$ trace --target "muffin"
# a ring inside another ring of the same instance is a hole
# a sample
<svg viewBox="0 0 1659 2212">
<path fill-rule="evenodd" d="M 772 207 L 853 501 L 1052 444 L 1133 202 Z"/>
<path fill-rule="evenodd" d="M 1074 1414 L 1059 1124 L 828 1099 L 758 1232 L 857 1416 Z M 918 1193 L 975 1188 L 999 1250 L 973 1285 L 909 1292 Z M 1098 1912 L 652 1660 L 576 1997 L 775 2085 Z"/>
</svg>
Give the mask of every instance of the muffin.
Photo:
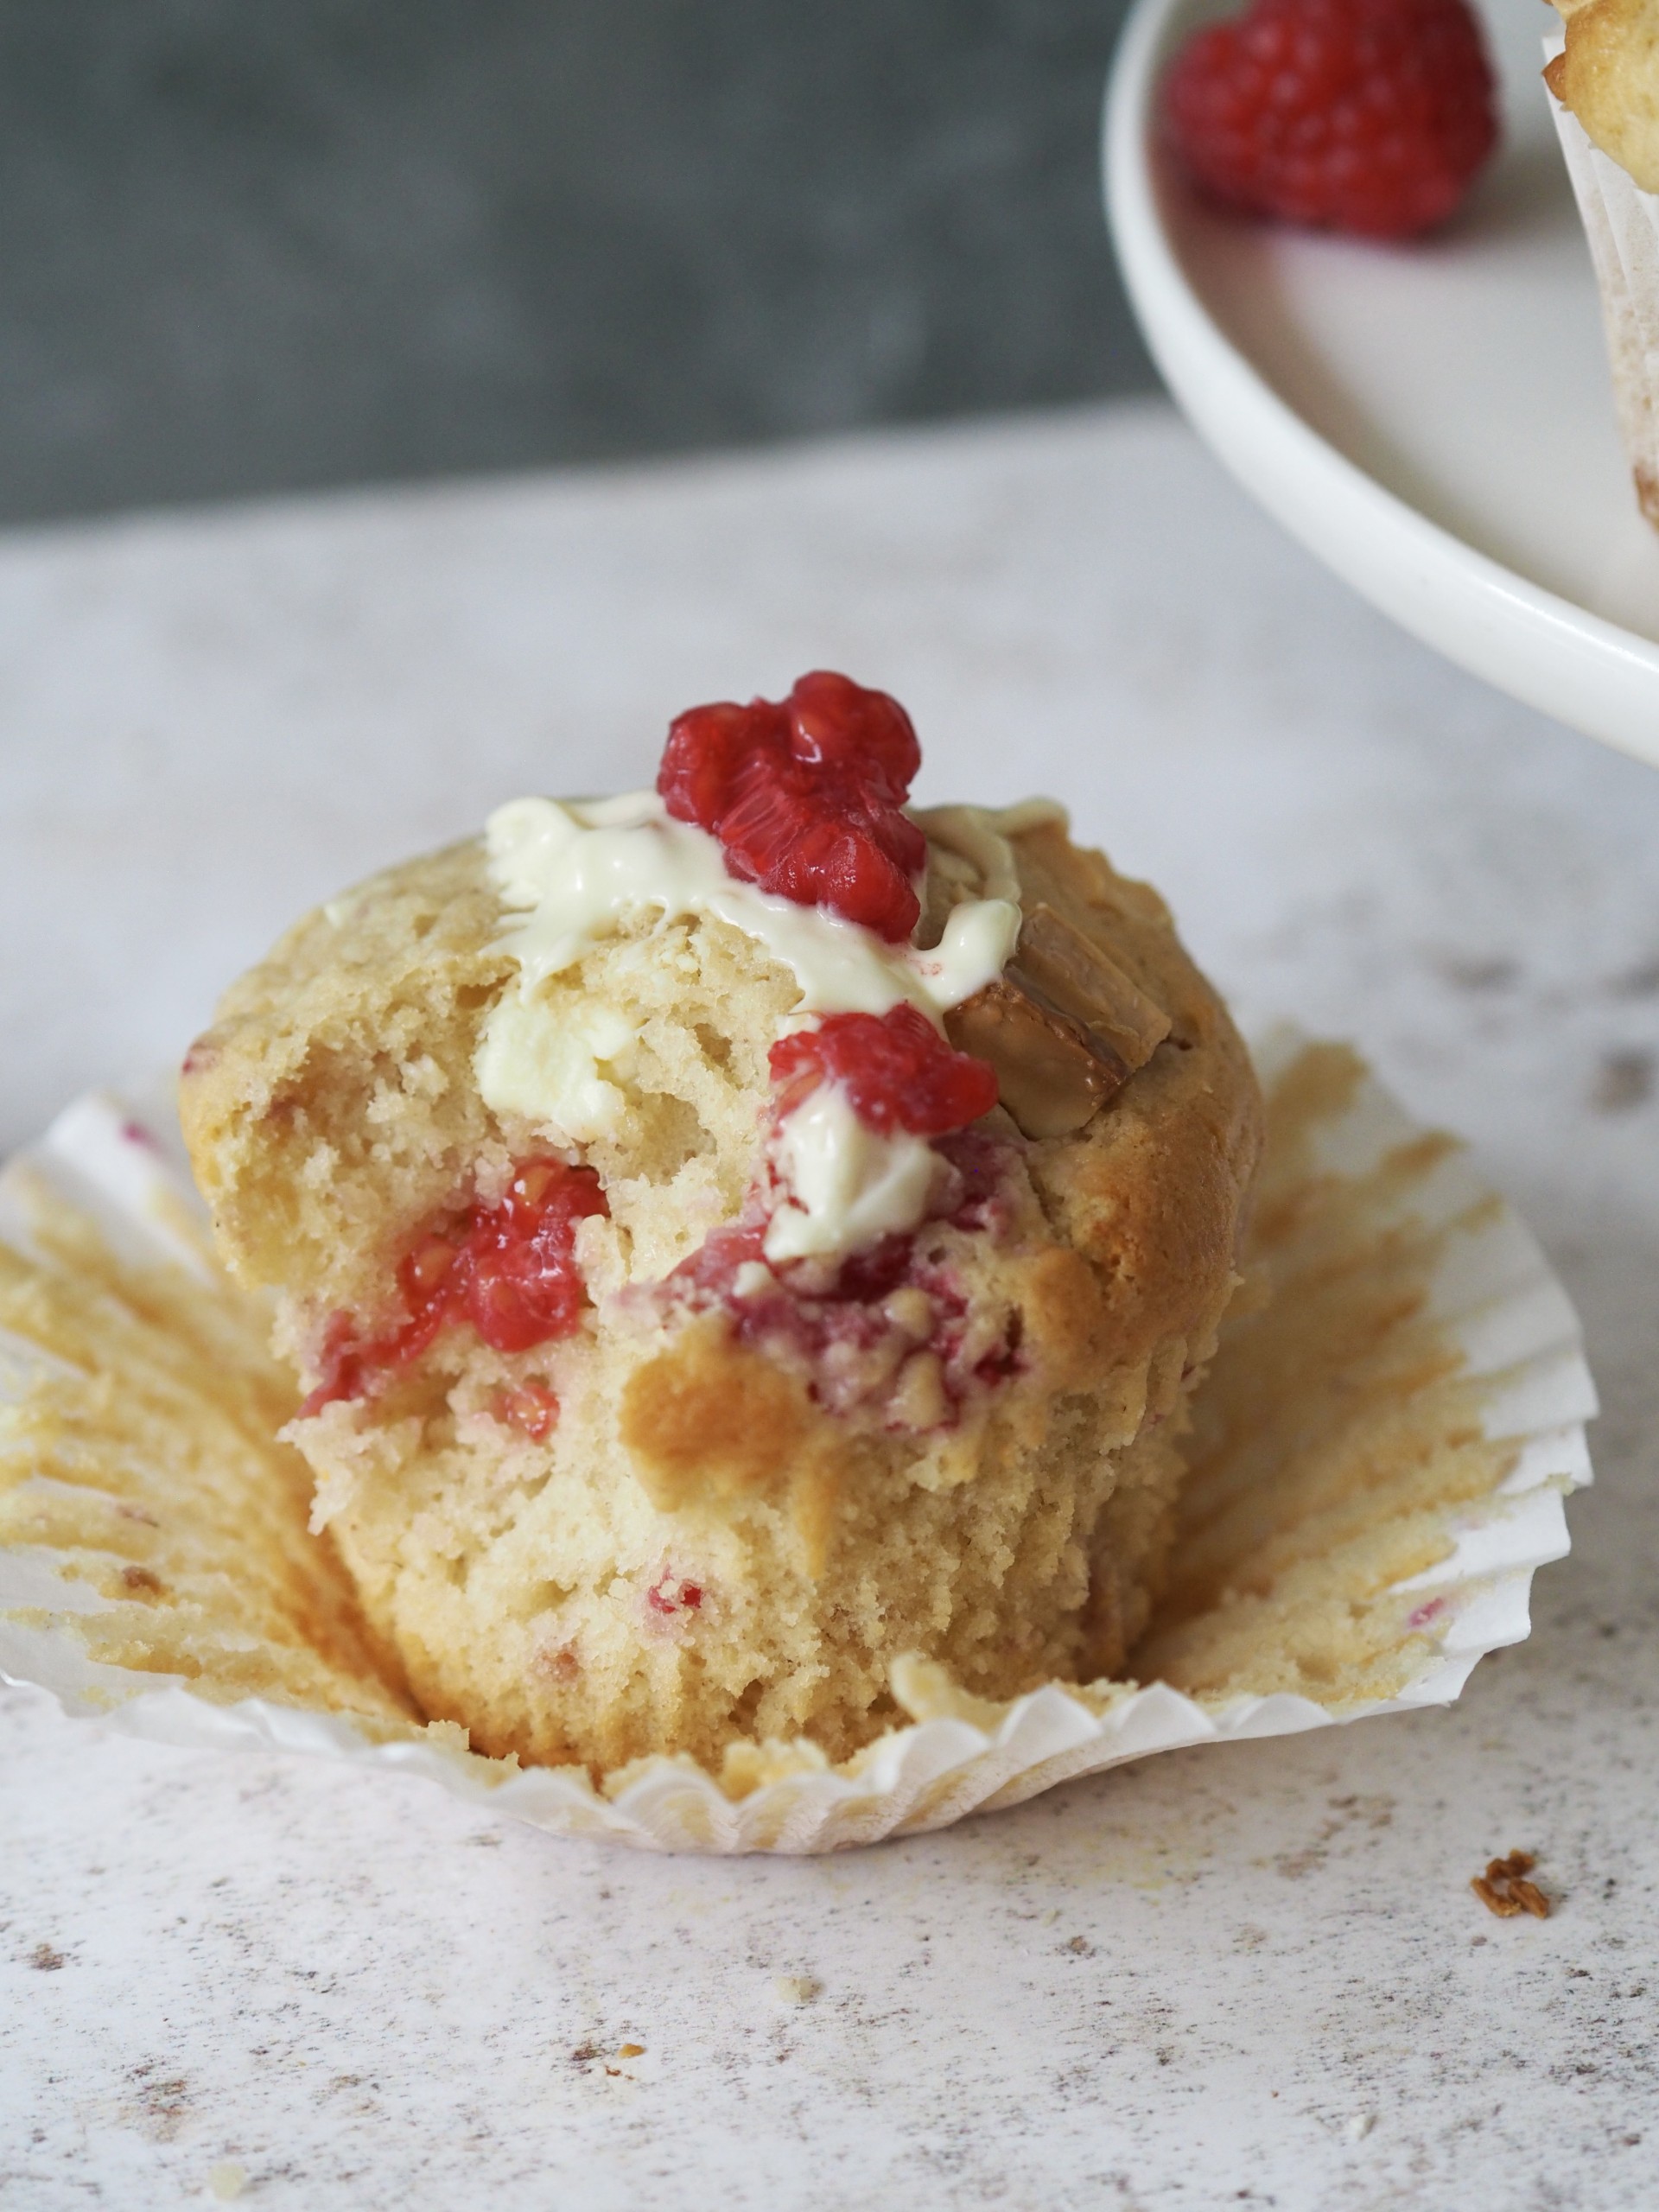
<svg viewBox="0 0 1659 2212">
<path fill-rule="evenodd" d="M 1620 425 L 1640 506 L 1649 522 L 1659 527 L 1659 8 L 1655 0 L 1555 0 L 1564 31 L 1543 73 L 1598 278 Z"/>
<path fill-rule="evenodd" d="M 695 709 L 673 724 L 656 790 L 600 802 L 512 801 L 473 840 L 391 869 L 302 920 L 226 996 L 181 1078 L 184 1131 L 226 1267 L 270 1298 L 276 1344 L 304 1395 L 289 1431 L 315 1476 L 315 1508 L 423 1713 L 463 1726 L 480 1751 L 610 1772 L 652 1751 L 716 1764 L 730 1745 L 804 1736 L 840 1760 L 894 1724 L 893 1662 L 918 1654 L 983 1698 L 1119 1672 L 1166 1568 L 1185 1408 L 1229 1300 L 1262 1119 L 1250 1063 L 1221 1001 L 1181 948 L 1161 899 L 1071 840 L 1059 807 L 905 809 L 919 756 L 908 717 L 886 696 L 819 671 L 780 702 Z"/>
</svg>

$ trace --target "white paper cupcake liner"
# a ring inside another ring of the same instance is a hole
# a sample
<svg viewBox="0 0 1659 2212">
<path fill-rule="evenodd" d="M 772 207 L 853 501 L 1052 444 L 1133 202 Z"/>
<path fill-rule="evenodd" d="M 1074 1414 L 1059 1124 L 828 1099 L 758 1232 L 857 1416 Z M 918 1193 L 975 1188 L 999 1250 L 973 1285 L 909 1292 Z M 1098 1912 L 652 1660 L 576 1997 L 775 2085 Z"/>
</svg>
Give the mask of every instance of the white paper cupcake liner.
<svg viewBox="0 0 1659 2212">
<path fill-rule="evenodd" d="M 1649 522 L 1659 527 L 1659 198 L 1641 189 L 1625 170 L 1592 143 L 1577 118 L 1545 88 L 1584 225 L 1598 281 L 1619 423 L 1640 505 Z M 1554 59 L 1565 44 L 1560 28 L 1544 41 L 1545 59 Z"/>
<path fill-rule="evenodd" d="M 938 1827 L 1131 1759 L 1200 1743 L 1287 1733 L 1455 1700 L 1482 1654 L 1526 1637 L 1532 1572 L 1568 1550 L 1563 1497 L 1592 1478 L 1582 1425 L 1596 1408 L 1575 1314 L 1531 1234 L 1459 1150 L 1439 1147 L 1368 1077 L 1316 1123 L 1298 1171 L 1308 1191 L 1351 1191 L 1379 1252 L 1412 1236 L 1433 1255 L 1419 1326 L 1432 1329 L 1474 1412 L 1478 1446 L 1502 1478 L 1440 1514 L 1436 1560 L 1368 1597 L 1373 1618 L 1398 1621 L 1398 1675 L 1386 1696 L 1328 1698 L 1268 1686 L 1255 1691 L 1052 1683 L 1003 1707 L 984 1704 L 918 1660 L 894 1668 L 894 1694 L 913 1719 L 837 1770 L 807 1745 L 762 1747 L 749 1774 L 721 1783 L 688 1761 L 652 1758 L 597 1789 L 579 1769 L 525 1769 L 470 1754 L 459 1728 L 213 1692 L 209 1683 L 99 1661 L 80 1631 L 108 1617 L 111 1602 L 65 1553 L 21 1540 L 0 1549 L 0 1674 L 48 1690 L 63 1707 L 147 1738 L 197 1749 L 269 1749 L 332 1757 L 378 1776 L 399 1769 L 550 1832 L 671 1851 L 817 1853 Z M 83 1097 L 0 1177 L 0 1240 L 24 1255 L 38 1250 L 41 1200 L 80 1210 L 128 1262 L 174 1262 L 213 1281 L 169 1109 L 160 1094 Z M 98 1381 L 20 1335 L 0 1332 L 0 1463 L 13 1503 L 53 1487 L 28 1460 L 28 1431 L 19 1412 L 50 1368 L 70 1399 Z M 1307 1047 L 1286 1029 L 1257 1047 L 1269 1087 Z"/>
</svg>

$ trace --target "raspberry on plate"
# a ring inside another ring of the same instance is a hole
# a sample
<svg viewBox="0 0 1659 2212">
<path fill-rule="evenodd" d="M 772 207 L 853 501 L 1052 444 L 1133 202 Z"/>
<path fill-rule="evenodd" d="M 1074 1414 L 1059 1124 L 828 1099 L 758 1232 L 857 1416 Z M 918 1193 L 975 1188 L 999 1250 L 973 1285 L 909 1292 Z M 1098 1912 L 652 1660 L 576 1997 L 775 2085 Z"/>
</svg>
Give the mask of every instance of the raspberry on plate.
<svg viewBox="0 0 1659 2212">
<path fill-rule="evenodd" d="M 1494 149 L 1498 135 L 1494 80 L 1478 24 L 1465 0 L 1257 0 L 1243 14 L 1196 32 L 1179 53 L 1164 85 L 1164 116 L 1170 143 L 1196 180 L 1218 199 L 1253 212 L 1382 238 L 1412 237 L 1450 216 Z"/>
</svg>

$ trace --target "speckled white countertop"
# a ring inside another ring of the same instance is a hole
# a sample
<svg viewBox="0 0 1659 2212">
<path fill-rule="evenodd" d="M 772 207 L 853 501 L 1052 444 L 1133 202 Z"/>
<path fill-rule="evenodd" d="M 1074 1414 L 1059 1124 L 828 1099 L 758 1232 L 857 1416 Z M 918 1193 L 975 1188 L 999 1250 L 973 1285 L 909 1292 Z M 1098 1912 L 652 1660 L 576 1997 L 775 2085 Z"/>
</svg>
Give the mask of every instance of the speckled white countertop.
<svg viewBox="0 0 1659 2212">
<path fill-rule="evenodd" d="M 0 2208 L 138 2211 L 236 2196 L 263 2212 L 856 2207 L 1160 2208 L 1648 2207 L 1659 2201 L 1659 1823 L 1654 1819 L 1659 1649 L 1659 777 L 1511 707 L 1392 631 L 1252 512 L 1169 415 L 1148 409 L 861 442 L 803 454 L 290 505 L 0 540 L 0 1146 L 29 1135 L 79 1087 L 170 1059 L 227 978 L 303 906 L 524 789 L 603 790 L 646 779 L 671 711 L 838 664 L 911 704 L 930 756 L 922 797 L 1065 795 L 1082 830 L 1168 892 L 1197 950 L 1243 1006 L 1358 1039 L 1414 1110 L 1461 1128 L 1540 1231 L 1583 1313 L 1605 1400 L 1596 1489 L 1573 1504 L 1573 1556 L 1538 1578 L 1532 1642 L 1483 1665 L 1454 1711 L 1160 1758 L 934 1837 L 822 1862 L 650 1860 L 499 1825 L 417 1782 L 134 1745 L 16 1690 L 0 1700 Z M 1466 1886 L 1489 1855 L 1533 1849 L 1554 1916 L 1493 1921 Z"/>
</svg>

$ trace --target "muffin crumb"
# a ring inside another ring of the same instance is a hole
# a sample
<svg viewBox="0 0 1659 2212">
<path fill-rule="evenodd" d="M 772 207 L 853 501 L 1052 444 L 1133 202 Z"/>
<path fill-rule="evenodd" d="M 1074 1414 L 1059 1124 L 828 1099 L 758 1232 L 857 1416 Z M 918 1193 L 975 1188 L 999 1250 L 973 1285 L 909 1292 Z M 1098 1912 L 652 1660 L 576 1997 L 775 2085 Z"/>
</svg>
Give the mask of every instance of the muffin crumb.
<svg viewBox="0 0 1659 2212">
<path fill-rule="evenodd" d="M 1483 1875 L 1471 1878 L 1471 1888 L 1494 1916 L 1510 1918 L 1524 1911 L 1539 1919 L 1549 1916 L 1550 1901 L 1538 1886 L 1527 1878 L 1536 1863 L 1533 1853 L 1514 1849 L 1507 1856 L 1490 1860 Z"/>
</svg>

